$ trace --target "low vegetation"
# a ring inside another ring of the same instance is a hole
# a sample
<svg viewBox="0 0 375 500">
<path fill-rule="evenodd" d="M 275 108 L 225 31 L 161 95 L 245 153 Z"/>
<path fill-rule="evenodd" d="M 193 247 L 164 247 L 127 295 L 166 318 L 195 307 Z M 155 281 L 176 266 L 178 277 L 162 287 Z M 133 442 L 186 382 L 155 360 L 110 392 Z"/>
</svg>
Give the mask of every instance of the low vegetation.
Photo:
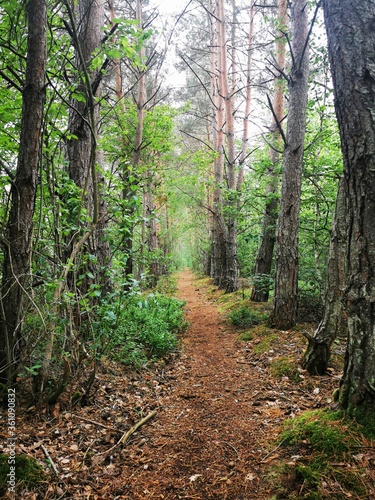
<svg viewBox="0 0 375 500">
<path fill-rule="evenodd" d="M 364 481 L 370 455 L 366 452 L 371 449 L 371 442 L 369 438 L 368 429 L 355 421 L 348 419 L 342 411 L 332 411 L 328 409 L 307 411 L 295 418 L 285 421 L 284 428 L 279 437 L 279 443 L 283 451 L 282 458 L 272 467 L 269 477 L 270 482 L 275 493 L 273 499 L 296 499 L 315 500 L 357 498 L 370 498 L 369 485 L 371 481 L 369 477 Z"/>
<path fill-rule="evenodd" d="M 187 325 L 183 315 L 184 303 L 177 299 L 156 293 L 139 296 L 132 296 L 111 304 L 106 304 L 101 308 L 96 326 L 98 334 L 99 349 L 102 355 L 112 358 L 123 363 L 136 367 L 144 365 L 150 360 L 164 356 L 175 349 L 179 343 L 177 334 L 185 329 Z"/>
</svg>

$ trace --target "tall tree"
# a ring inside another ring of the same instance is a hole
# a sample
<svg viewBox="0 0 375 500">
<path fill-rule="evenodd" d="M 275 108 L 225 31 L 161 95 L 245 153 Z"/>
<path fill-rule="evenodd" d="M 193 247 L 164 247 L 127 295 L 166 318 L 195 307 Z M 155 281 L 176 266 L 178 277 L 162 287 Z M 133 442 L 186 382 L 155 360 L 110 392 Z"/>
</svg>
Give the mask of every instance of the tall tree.
<svg viewBox="0 0 375 500">
<path fill-rule="evenodd" d="M 9 384 L 14 380 L 22 351 L 22 327 L 24 308 L 31 285 L 31 265 L 33 230 L 33 218 L 37 184 L 37 170 L 40 154 L 45 93 L 46 51 L 46 25 L 47 9 L 45 0 L 36 0 L 28 3 L 28 30 L 26 76 L 23 92 L 23 102 L 19 151 L 16 174 L 11 184 L 11 205 L 6 230 L 1 242 L 4 250 L 4 258 L 2 274 L 0 318 L 0 381 Z"/>
<path fill-rule="evenodd" d="M 216 156 L 214 160 L 214 183 L 213 206 L 213 275 L 215 285 L 222 288 L 225 287 L 226 263 L 226 243 L 227 239 L 226 230 L 226 226 L 223 214 L 223 200 L 222 189 L 224 177 L 224 113 L 224 104 L 222 96 L 220 93 L 219 76 L 220 72 L 219 61 L 219 23 L 220 23 L 217 3 L 215 0 L 211 0 L 210 5 L 210 55 L 211 77 L 212 113 L 212 131 L 213 147 L 216 152 Z"/>
<path fill-rule="evenodd" d="M 306 334 L 305 335 L 308 340 L 308 347 L 304 355 L 302 366 L 306 369 L 313 375 L 323 375 L 326 371 L 330 355 L 330 349 L 332 344 L 339 332 L 342 322 L 343 302 L 346 283 L 347 265 L 347 239 L 348 235 L 347 204 L 344 177 L 340 179 L 333 222 L 332 226 L 328 259 L 327 284 L 327 289 L 325 294 L 323 318 L 313 336 Z"/>
<path fill-rule="evenodd" d="M 272 111 L 273 117 L 271 127 L 270 164 L 267 172 L 269 179 L 266 188 L 266 202 L 262 226 L 261 239 L 254 267 L 254 283 L 251 295 L 251 300 L 257 302 L 266 302 L 269 297 L 269 276 L 271 272 L 276 234 L 279 199 L 279 173 L 276 168 L 280 160 L 280 154 L 279 152 L 282 148 L 282 123 L 284 116 L 284 81 L 286 46 L 286 42 L 285 35 L 287 23 L 287 0 L 278 0 L 278 8 L 276 42 L 275 53 L 275 81 L 274 96 L 272 106 Z"/>
<path fill-rule="evenodd" d="M 308 20 L 307 5 L 305 0 L 293 0 L 292 5 L 292 67 L 288 80 L 289 100 L 286 142 L 283 154 L 282 173 L 282 187 L 278 225 L 276 256 L 276 268 L 274 306 L 271 321 L 274 326 L 281 329 L 286 329 L 295 325 L 297 316 L 298 294 L 298 241 L 302 172 L 306 118 L 306 110 L 308 91 L 309 56 L 308 43 Z"/>
<path fill-rule="evenodd" d="M 77 10 L 66 1 L 70 22 L 69 30 L 72 35 L 72 41 L 76 51 L 75 55 L 77 72 L 77 78 L 76 87 L 70 109 L 69 124 L 69 139 L 67 143 L 69 176 L 81 191 L 82 195 L 82 206 L 77 212 L 80 218 L 85 211 L 88 217 L 74 221 L 75 229 L 69 237 L 67 249 L 67 260 L 71 257 L 74 247 L 82 236 L 82 231 L 91 231 L 86 252 L 98 259 L 93 267 L 93 260 L 87 267 L 87 256 L 83 256 L 83 261 L 86 271 L 96 275 L 96 283 L 101 284 L 106 283 L 105 274 L 110 258 L 109 247 L 105 240 L 104 235 L 106 223 L 106 205 L 100 194 L 100 180 L 97 166 L 100 158 L 98 147 L 98 137 L 99 103 L 97 98 L 100 94 L 102 75 L 102 68 L 92 69 L 93 53 L 101 48 L 102 34 L 101 30 L 104 20 L 104 0 L 79 0 Z M 80 293 L 86 293 L 92 279 L 87 276 L 80 287 Z M 76 315 L 76 320 L 80 317 Z"/>
<path fill-rule="evenodd" d="M 334 87 L 336 113 L 340 132 L 344 164 L 345 193 L 347 198 L 348 240 L 348 281 L 347 290 L 348 340 L 345 364 L 340 390 L 340 404 L 350 414 L 354 414 L 361 408 L 373 411 L 375 407 L 375 219 L 375 90 L 374 51 L 375 35 L 374 22 L 375 6 L 373 0 L 363 0 L 355 5 L 349 0 L 325 0 L 324 5 L 325 21 L 328 39 L 328 47 Z"/>
</svg>

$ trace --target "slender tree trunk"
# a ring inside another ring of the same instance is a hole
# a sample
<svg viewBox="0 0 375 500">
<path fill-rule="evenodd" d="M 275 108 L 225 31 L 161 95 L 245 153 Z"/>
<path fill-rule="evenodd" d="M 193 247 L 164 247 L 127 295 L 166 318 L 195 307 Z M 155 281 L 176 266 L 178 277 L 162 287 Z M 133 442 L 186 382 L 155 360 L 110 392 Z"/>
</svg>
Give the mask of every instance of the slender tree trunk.
<svg viewBox="0 0 375 500">
<path fill-rule="evenodd" d="M 375 34 L 374 23 L 374 2 L 370 0 L 363 0 L 354 4 L 349 0 L 327 0 L 323 3 L 328 40 L 328 47 L 335 93 L 335 104 L 341 139 L 344 162 L 344 176 L 347 201 L 348 241 L 348 281 L 347 292 L 348 340 L 344 372 L 341 382 L 340 399 L 341 406 L 351 414 L 355 414 L 365 410 L 368 416 L 373 415 L 375 408 L 375 218 L 375 88 L 374 55 Z"/>
<path fill-rule="evenodd" d="M 305 0 L 295 0 L 292 4 L 292 25 L 293 35 L 292 40 L 293 64 L 289 80 L 289 106 L 286 143 L 283 155 L 282 190 L 278 224 L 274 307 L 271 321 L 272 325 L 280 329 L 288 329 L 295 325 L 297 316 L 298 296 L 298 241 L 302 170 L 306 117 L 306 110 L 308 91 L 308 75 L 309 65 L 307 39 L 308 34 L 307 5 Z"/>
<path fill-rule="evenodd" d="M 251 300 L 257 302 L 266 302 L 269 298 L 269 278 L 271 271 L 275 243 L 279 202 L 278 190 L 279 178 L 279 172 L 275 169 L 280 160 L 280 155 L 278 152 L 282 146 L 281 130 L 284 113 L 284 77 L 280 74 L 275 80 L 275 92 L 272 106 L 273 108 L 274 117 L 271 125 L 272 143 L 270 150 L 270 165 L 268 171 L 269 181 L 266 188 L 266 204 L 262 227 L 261 240 L 256 259 L 254 269 L 254 284 L 251 295 Z M 279 0 L 278 5 L 278 28 L 276 40 L 276 60 L 278 68 L 284 72 L 285 66 L 286 44 L 284 32 L 285 32 L 287 23 L 287 0 Z"/>
<path fill-rule="evenodd" d="M 313 375 L 323 375 L 326 371 L 330 355 L 330 349 L 332 344 L 339 332 L 342 321 L 343 305 L 343 300 L 346 282 L 348 246 L 347 244 L 348 230 L 347 212 L 348 210 L 345 189 L 345 182 L 343 177 L 340 179 L 331 234 L 328 262 L 328 283 L 324 302 L 325 306 L 323 318 L 318 327 L 313 337 L 306 335 L 308 340 L 308 347 L 304 355 L 302 366 L 306 369 Z"/>
<path fill-rule="evenodd" d="M 103 180 L 99 178 L 97 164 L 100 157 L 97 144 L 99 113 L 99 105 L 95 99 L 100 93 L 102 76 L 100 71 L 92 71 L 90 67 L 93 51 L 101 46 L 101 29 L 104 18 L 104 0 L 79 0 L 78 5 L 78 19 L 75 25 L 75 13 L 69 8 L 70 18 L 76 51 L 76 64 L 79 72 L 76 92 L 81 93 L 84 99 L 73 100 L 69 120 L 69 129 L 71 137 L 67 142 L 68 168 L 69 176 L 82 192 L 82 205 L 74 225 L 81 228 L 80 232 L 76 230 L 74 234 L 70 236 L 66 251 L 65 261 L 69 260 L 75 246 L 90 224 L 92 233 L 88 239 L 84 253 L 94 255 L 97 259 L 95 265 L 91 259 L 88 264 L 83 264 L 85 270 L 96 275 L 95 282 L 106 287 L 108 283 L 106 274 L 110 260 L 110 253 L 109 246 L 104 237 L 107 220 L 106 203 L 101 199 L 99 187 Z M 94 280 L 87 275 L 79 287 L 79 293 L 84 295 Z M 76 273 L 72 272 L 69 280 L 71 289 L 76 289 L 75 278 Z M 74 314 L 76 326 L 80 325 L 80 314 L 78 310 Z M 89 219 L 81 218 L 86 209 Z"/>
<path fill-rule="evenodd" d="M 226 261 L 226 228 L 223 213 L 223 203 L 222 188 L 224 177 L 224 135 L 223 131 L 224 121 L 224 107 L 223 100 L 219 92 L 219 78 L 220 70 L 219 66 L 218 35 L 219 25 L 216 0 L 211 0 L 210 5 L 211 14 L 210 19 L 211 71 L 211 89 L 213 108 L 212 114 L 213 146 L 217 154 L 214 163 L 213 223 L 213 272 L 214 284 L 222 289 L 225 285 Z"/>
<path fill-rule="evenodd" d="M 37 184 L 37 169 L 40 153 L 45 95 L 46 47 L 46 0 L 36 0 L 28 3 L 28 43 L 25 85 L 23 91 L 23 101 L 20 142 L 16 176 L 12 181 L 11 192 L 11 206 L 7 225 L 3 241 L 4 255 L 1 290 L 0 317 L 0 382 L 7 384 L 12 384 L 15 378 L 23 347 L 22 336 L 23 311 L 30 287 L 33 228 L 33 218 Z"/>
<path fill-rule="evenodd" d="M 226 180 L 228 192 L 226 196 L 225 209 L 226 237 L 226 269 L 224 286 L 227 293 L 238 290 L 237 237 L 237 181 L 235 169 L 234 105 L 233 107 L 234 94 L 230 89 L 230 82 L 228 68 L 228 55 L 224 4 L 224 0 L 217 0 L 217 10 L 220 21 L 218 27 L 219 65 L 220 76 L 219 81 L 219 94 L 223 97 L 225 114 L 224 131 L 227 149 L 226 154 Z M 235 75 L 233 75 L 233 83 L 235 80 Z"/>
</svg>

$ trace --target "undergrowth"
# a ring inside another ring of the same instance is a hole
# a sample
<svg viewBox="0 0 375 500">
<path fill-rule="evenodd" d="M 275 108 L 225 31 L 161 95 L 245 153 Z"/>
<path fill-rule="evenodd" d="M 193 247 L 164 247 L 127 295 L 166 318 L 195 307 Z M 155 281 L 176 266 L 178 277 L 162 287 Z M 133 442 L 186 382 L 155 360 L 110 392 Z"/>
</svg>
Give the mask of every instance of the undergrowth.
<svg viewBox="0 0 375 500">
<path fill-rule="evenodd" d="M 369 445 L 364 427 L 360 425 L 355 421 L 347 419 L 342 411 L 315 410 L 305 412 L 299 417 L 287 420 L 284 424 L 284 429 L 279 438 L 279 446 L 284 449 L 283 460 L 271 469 L 269 479 L 275 493 L 274 499 L 293 499 L 316 500 L 354 498 L 368 498 L 368 488 L 363 480 L 366 462 L 359 450 L 366 449 Z"/>
<path fill-rule="evenodd" d="M 178 333 L 184 330 L 187 325 L 183 312 L 184 302 L 172 297 L 156 294 L 149 294 L 145 296 L 130 296 L 114 303 L 104 304 L 100 309 L 96 326 L 98 333 L 99 352 L 103 355 L 131 366 L 138 367 L 146 364 L 149 360 L 162 357 L 174 350 L 178 344 Z"/>
<path fill-rule="evenodd" d="M 13 456 L 10 456 L 6 454 L 0 454 L 0 494 L 3 495 L 7 490 L 16 494 L 21 489 L 28 488 L 32 488 L 46 480 L 45 473 L 43 469 L 34 458 L 28 456 L 23 454 L 17 454 Z M 15 483 L 17 484 L 12 484 L 12 470 L 14 471 Z"/>
<path fill-rule="evenodd" d="M 229 319 L 233 325 L 242 328 L 247 328 L 252 326 L 257 325 L 263 322 L 267 319 L 267 315 L 253 310 L 246 306 L 240 306 L 231 311 L 228 315 Z"/>
</svg>

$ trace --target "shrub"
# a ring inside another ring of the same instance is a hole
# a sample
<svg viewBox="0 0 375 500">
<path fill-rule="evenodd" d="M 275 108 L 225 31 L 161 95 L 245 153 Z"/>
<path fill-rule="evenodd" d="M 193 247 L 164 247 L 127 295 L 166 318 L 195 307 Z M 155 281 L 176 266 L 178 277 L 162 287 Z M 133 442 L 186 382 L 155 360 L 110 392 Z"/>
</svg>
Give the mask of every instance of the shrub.
<svg viewBox="0 0 375 500">
<path fill-rule="evenodd" d="M 266 320 L 267 316 L 264 314 L 259 313 L 245 306 L 240 307 L 230 312 L 228 316 L 233 325 L 243 328 L 247 328 L 260 323 Z"/>
<path fill-rule="evenodd" d="M 128 297 L 110 304 L 103 305 L 99 312 L 99 319 L 96 324 L 96 329 L 99 333 L 100 345 L 100 350 L 102 354 L 110 356 L 127 364 L 138 366 L 146 364 L 149 359 L 162 357 L 175 349 L 179 343 L 177 334 L 186 328 L 187 323 L 183 315 L 184 303 L 174 298 L 153 294 L 142 297 L 136 296 Z"/>
</svg>

